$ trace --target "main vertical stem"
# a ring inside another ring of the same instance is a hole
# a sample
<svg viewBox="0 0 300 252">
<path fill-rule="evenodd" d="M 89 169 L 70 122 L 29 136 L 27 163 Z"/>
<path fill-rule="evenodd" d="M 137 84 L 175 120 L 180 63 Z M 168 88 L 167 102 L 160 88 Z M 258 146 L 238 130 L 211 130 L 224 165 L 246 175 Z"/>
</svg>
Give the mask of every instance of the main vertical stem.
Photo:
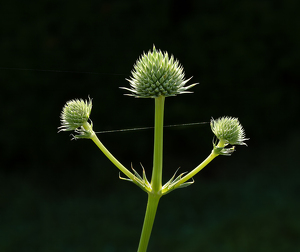
<svg viewBox="0 0 300 252">
<path fill-rule="evenodd" d="M 152 191 L 148 193 L 148 201 L 142 232 L 138 249 L 138 252 L 146 252 L 151 234 L 152 229 L 157 209 L 159 201 L 161 197 L 162 180 L 162 176 L 163 148 L 163 130 L 164 108 L 164 103 L 165 99 L 164 95 L 159 97 L 155 98 L 155 121 L 154 144 L 153 163 L 153 167 L 151 183 Z"/>
<path fill-rule="evenodd" d="M 162 186 L 162 173 L 163 151 L 163 134 L 164 112 L 164 103 L 165 99 L 164 95 L 159 97 L 155 98 L 155 122 L 154 143 L 153 165 L 152 179 L 151 182 L 153 192 L 155 193 L 159 192 Z"/>
<path fill-rule="evenodd" d="M 160 197 L 160 195 L 156 195 L 149 193 L 148 195 L 148 199 L 146 212 L 144 222 L 142 231 L 139 244 L 138 251 L 136 252 L 146 252 L 150 238 L 153 225 L 157 209 Z"/>
</svg>

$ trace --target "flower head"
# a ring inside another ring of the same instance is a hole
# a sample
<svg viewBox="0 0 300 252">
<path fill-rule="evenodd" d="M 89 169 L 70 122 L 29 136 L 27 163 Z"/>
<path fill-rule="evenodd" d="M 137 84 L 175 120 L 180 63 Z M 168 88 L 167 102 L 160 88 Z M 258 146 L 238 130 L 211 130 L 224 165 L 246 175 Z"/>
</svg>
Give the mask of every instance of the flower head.
<svg viewBox="0 0 300 252">
<path fill-rule="evenodd" d="M 163 53 L 159 50 L 158 52 L 153 45 L 153 52 L 149 51 L 147 54 L 145 53 L 139 58 L 134 66 L 134 70 L 132 72 L 132 77 L 128 80 L 130 84 L 131 88 L 121 87 L 131 92 L 129 95 L 141 98 L 155 98 L 161 96 L 174 96 L 178 94 L 187 93 L 192 93 L 186 90 L 196 85 L 197 83 L 186 86 L 185 85 L 190 79 L 185 80 L 184 72 L 182 67 L 177 60 L 176 61 L 172 55 L 170 58 L 167 52 Z"/>
<path fill-rule="evenodd" d="M 59 127 L 60 131 L 70 131 L 75 130 L 82 127 L 88 120 L 91 112 L 92 106 L 92 102 L 90 98 L 87 102 L 87 100 L 78 99 L 74 99 L 67 102 L 63 108 L 62 112 L 61 113 L 61 127 Z"/>
<path fill-rule="evenodd" d="M 221 142 L 222 140 L 225 144 L 238 145 L 245 145 L 247 144 L 243 141 L 248 140 L 245 136 L 245 132 L 242 126 L 238 120 L 237 118 L 229 117 L 225 116 L 227 117 L 223 117 L 216 120 L 212 119 L 210 123 L 212 131 Z"/>
</svg>

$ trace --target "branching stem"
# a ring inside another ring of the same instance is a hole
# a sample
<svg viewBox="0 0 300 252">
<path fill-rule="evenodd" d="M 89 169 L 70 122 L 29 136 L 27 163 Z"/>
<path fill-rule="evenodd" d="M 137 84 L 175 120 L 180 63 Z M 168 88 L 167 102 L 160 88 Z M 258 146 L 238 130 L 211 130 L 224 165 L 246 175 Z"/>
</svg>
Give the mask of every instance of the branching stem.
<svg viewBox="0 0 300 252">
<path fill-rule="evenodd" d="M 83 126 L 84 128 L 92 133 L 91 138 L 90 138 L 98 147 L 113 164 L 129 178 L 134 182 L 135 182 L 135 176 L 125 167 L 110 153 L 98 138 L 96 134 L 94 132 L 90 124 L 86 122 Z"/>
<path fill-rule="evenodd" d="M 175 186 L 174 189 L 178 188 L 179 186 L 190 179 L 194 176 L 206 166 L 216 157 L 219 155 L 215 153 L 214 149 L 213 149 L 210 155 L 200 164 L 194 169 L 183 177 Z M 224 147 L 225 143 L 224 141 L 219 141 L 217 147 Z"/>
</svg>

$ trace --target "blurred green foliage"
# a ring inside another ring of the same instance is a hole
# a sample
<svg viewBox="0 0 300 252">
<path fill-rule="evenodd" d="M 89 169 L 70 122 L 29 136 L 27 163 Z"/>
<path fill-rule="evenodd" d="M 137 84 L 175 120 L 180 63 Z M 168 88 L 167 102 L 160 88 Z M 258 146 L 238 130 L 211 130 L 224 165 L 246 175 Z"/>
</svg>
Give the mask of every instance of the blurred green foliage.
<svg viewBox="0 0 300 252">
<path fill-rule="evenodd" d="M 201 83 L 193 89 L 194 93 L 166 99 L 165 124 L 171 124 L 208 121 L 223 115 L 238 117 L 250 138 L 248 149 L 240 146 L 231 158 L 220 157 L 196 177 L 196 184 L 162 199 L 150 244 L 149 251 L 273 251 L 296 251 L 299 246 L 299 163 L 296 159 L 299 134 L 297 119 L 300 107 L 298 62 L 300 57 L 299 44 L 299 0 L 252 1 L 248 0 L 234 1 L 170 1 L 120 1 L 21 1 L 12 0 L 1 3 L 1 28 L 0 101 L 1 105 L 0 172 L 0 251 L 6 252 L 19 251 L 132 251 L 136 250 L 147 197 L 132 185 L 119 181 L 117 169 L 104 157 L 90 141 L 70 141 L 67 133 L 56 134 L 61 110 L 67 99 L 92 97 L 94 105 L 91 116 L 96 131 L 146 126 L 153 126 L 154 100 L 125 97 L 118 87 L 128 85 L 126 81 L 136 60 L 142 52 L 150 50 L 153 45 L 174 55 L 184 67 L 187 77 L 193 76 L 192 81 Z M 170 128 L 165 130 L 164 177 L 166 181 L 180 165 L 182 171 L 192 170 L 212 149 L 212 134 L 207 123 L 201 126 Z M 123 133 L 100 134 L 100 138 L 110 151 L 128 168 L 132 162 L 137 171 L 141 161 L 150 177 L 152 161 L 153 132 L 149 130 Z"/>
</svg>

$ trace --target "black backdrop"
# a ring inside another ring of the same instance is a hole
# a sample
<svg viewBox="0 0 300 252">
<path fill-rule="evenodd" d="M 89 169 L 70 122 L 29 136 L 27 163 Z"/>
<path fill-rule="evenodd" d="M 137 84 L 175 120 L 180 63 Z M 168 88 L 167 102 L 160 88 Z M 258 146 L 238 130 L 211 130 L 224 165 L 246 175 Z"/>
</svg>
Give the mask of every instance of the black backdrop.
<svg viewBox="0 0 300 252">
<path fill-rule="evenodd" d="M 179 190 L 162 199 L 148 251 L 298 251 L 300 226 L 297 148 L 299 140 L 299 70 L 299 0 L 278 1 L 170 1 L 11 1 L 1 2 L 0 79 L 1 127 L 0 150 L 1 165 L 0 172 L 0 233 L 0 251 L 134 251 L 137 247 L 147 196 L 134 186 L 118 179 L 118 171 L 89 140 L 71 141 L 68 133 L 57 134 L 61 109 L 68 99 L 93 97 L 92 120 L 96 131 L 152 126 L 154 103 L 153 99 L 137 99 L 125 96 L 120 87 L 129 85 L 127 80 L 137 57 L 155 47 L 174 55 L 183 66 L 187 77 L 193 76 L 191 82 L 199 82 L 193 93 L 166 98 L 165 121 L 166 125 L 206 121 L 224 115 L 239 117 L 249 139 L 248 147 L 239 147 L 232 157 L 220 157 L 195 177 L 196 183 L 187 189 Z M 182 171 L 191 170 L 208 155 L 212 147 L 212 134 L 208 124 L 194 126 L 165 129 L 164 176 L 165 182 L 180 166 Z M 152 162 L 153 130 L 99 134 L 99 138 L 116 157 L 128 168 L 132 162 L 137 171 L 142 161 L 150 179 Z"/>
</svg>

